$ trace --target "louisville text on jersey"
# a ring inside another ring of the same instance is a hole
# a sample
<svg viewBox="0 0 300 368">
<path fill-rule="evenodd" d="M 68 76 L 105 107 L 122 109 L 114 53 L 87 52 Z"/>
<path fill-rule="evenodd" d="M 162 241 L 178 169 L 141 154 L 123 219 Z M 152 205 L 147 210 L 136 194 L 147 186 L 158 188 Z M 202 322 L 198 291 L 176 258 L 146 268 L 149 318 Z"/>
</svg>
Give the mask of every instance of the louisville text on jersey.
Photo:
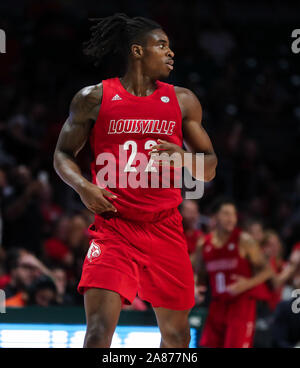
<svg viewBox="0 0 300 368">
<path fill-rule="evenodd" d="M 135 134 L 144 134 L 148 133 L 155 134 L 161 134 L 172 135 L 176 123 L 175 121 L 159 120 L 132 119 L 121 119 L 117 120 L 110 120 L 108 134 L 134 133 Z"/>
</svg>

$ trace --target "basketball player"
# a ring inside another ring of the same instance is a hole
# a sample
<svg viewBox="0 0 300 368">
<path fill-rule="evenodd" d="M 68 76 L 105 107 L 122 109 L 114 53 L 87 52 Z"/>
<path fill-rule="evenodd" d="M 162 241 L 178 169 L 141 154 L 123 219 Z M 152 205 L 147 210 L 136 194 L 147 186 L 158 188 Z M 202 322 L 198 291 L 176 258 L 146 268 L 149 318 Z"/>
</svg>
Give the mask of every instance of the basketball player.
<svg viewBox="0 0 300 368">
<path fill-rule="evenodd" d="M 212 296 L 200 343 L 202 347 L 233 348 L 251 347 L 253 339 L 256 308 L 255 287 L 272 277 L 272 271 L 259 246 L 249 234 L 240 230 L 237 226 L 237 212 L 235 204 L 228 200 L 219 200 L 215 205 L 214 211 L 216 224 L 216 228 L 209 234 L 198 248 L 198 276 L 197 285 L 205 284 L 205 279 L 207 275 Z"/>
<path fill-rule="evenodd" d="M 170 48 L 169 39 L 158 23 L 142 17 L 131 18 L 119 13 L 112 16 L 95 20 L 92 37 L 86 45 L 85 52 L 94 57 L 99 65 L 104 55 L 114 55 L 121 62 L 126 63 L 125 75 L 107 79 L 95 85 L 84 88 L 77 93 L 71 102 L 70 113 L 61 131 L 54 156 L 54 166 L 59 176 L 78 193 L 85 206 L 95 214 L 95 222 L 90 227 L 91 238 L 90 247 L 84 262 L 82 276 L 77 290 L 84 295 L 87 326 L 84 347 L 109 347 L 118 321 L 122 303 L 130 304 L 137 294 L 153 306 L 162 338 L 161 347 L 188 347 L 190 339 L 188 315 L 194 304 L 194 285 L 193 272 L 182 227 L 182 218 L 177 208 L 182 200 L 180 188 L 136 188 L 119 186 L 102 188 L 97 184 L 100 170 L 104 167 L 96 160 L 103 153 L 108 154 L 110 164 L 115 157 L 117 170 L 113 170 L 118 177 L 121 164 L 121 154 L 127 153 L 126 172 L 133 172 L 136 168 L 133 158 L 138 153 L 144 154 L 149 160 L 155 152 L 178 153 L 183 157 L 185 152 L 182 148 L 183 136 L 195 159 L 195 153 L 204 152 L 204 180 L 209 181 L 214 178 L 217 161 L 210 139 L 201 124 L 202 114 L 201 106 L 197 98 L 190 90 L 159 81 L 168 77 L 174 66 L 174 53 Z M 94 156 L 92 167 L 93 184 L 84 178 L 76 161 L 76 156 L 89 138 Z M 196 177 L 196 163 L 187 169 Z"/>
</svg>

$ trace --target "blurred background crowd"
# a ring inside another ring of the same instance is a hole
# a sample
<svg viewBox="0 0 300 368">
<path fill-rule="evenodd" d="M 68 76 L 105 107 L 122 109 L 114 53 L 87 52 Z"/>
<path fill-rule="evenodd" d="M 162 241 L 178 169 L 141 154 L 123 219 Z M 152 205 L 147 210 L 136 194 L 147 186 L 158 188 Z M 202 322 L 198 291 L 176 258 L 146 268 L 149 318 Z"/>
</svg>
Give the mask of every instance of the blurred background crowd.
<svg viewBox="0 0 300 368">
<path fill-rule="evenodd" d="M 6 31 L 7 53 L 0 56 L 0 287 L 6 291 L 8 305 L 19 306 L 36 304 L 41 306 L 82 304 L 82 298 L 76 291 L 84 257 L 88 249 L 87 226 L 94 221 L 92 214 L 84 208 L 75 192 L 64 184 L 55 173 L 52 164 L 54 150 L 59 132 L 68 114 L 69 104 L 74 94 L 84 86 L 97 83 L 113 74 L 113 69 L 96 69 L 82 53 L 82 42 L 89 38 L 89 17 L 102 17 L 118 12 L 149 17 L 160 23 L 169 36 L 175 53 L 175 68 L 168 82 L 191 89 L 198 96 L 203 108 L 203 124 L 212 139 L 219 161 L 216 178 L 205 186 L 205 196 L 197 202 L 188 202 L 181 208 L 190 251 L 192 258 L 198 237 L 211 230 L 213 224 L 209 210 L 211 202 L 220 195 L 231 196 L 238 205 L 240 226 L 252 233 L 276 270 L 281 271 L 295 248 L 300 247 L 300 175 L 299 171 L 300 101 L 300 56 L 291 52 L 291 31 L 296 28 L 299 11 L 292 1 L 273 1 L 271 10 L 268 2 L 236 1 L 195 1 L 175 2 L 168 0 L 138 1 L 111 1 L 14 0 L 0 3 L 0 28 Z M 90 152 L 87 146 L 79 155 L 79 161 L 85 175 L 89 177 Z M 143 310 L 150 306 L 138 299 L 131 308 Z M 283 292 L 272 301 L 272 311 L 283 296 Z"/>
</svg>

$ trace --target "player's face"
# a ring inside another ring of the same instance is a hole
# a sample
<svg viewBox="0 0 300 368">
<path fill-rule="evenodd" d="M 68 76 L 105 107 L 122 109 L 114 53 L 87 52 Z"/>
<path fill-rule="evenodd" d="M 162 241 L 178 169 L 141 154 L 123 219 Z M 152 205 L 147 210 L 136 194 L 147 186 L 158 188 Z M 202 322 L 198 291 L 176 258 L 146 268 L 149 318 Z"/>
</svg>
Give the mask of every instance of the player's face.
<svg viewBox="0 0 300 368">
<path fill-rule="evenodd" d="M 229 204 L 224 204 L 220 209 L 217 214 L 216 216 L 217 226 L 218 226 L 223 230 L 227 232 L 231 232 L 236 227 L 237 223 L 237 214 L 236 209 L 233 205 Z"/>
<path fill-rule="evenodd" d="M 183 218 L 183 222 L 186 226 L 190 227 L 193 227 L 197 221 L 199 216 L 199 214 L 198 207 L 196 203 L 190 200 L 185 200 L 183 203 L 182 209 L 181 212 Z"/>
<path fill-rule="evenodd" d="M 35 304 L 39 305 L 40 306 L 47 307 L 51 305 L 55 300 L 55 294 L 53 290 L 49 289 L 42 289 L 37 292 L 35 296 Z"/>
<path fill-rule="evenodd" d="M 269 237 L 268 241 L 264 244 L 263 248 L 265 253 L 268 257 L 277 257 L 280 255 L 281 251 L 281 245 L 280 240 L 276 234 L 269 236 Z"/>
<path fill-rule="evenodd" d="M 173 69 L 173 64 L 174 52 L 170 48 L 169 40 L 167 36 L 164 31 L 160 29 L 157 29 L 150 32 L 147 37 L 147 41 L 146 46 L 142 48 L 144 52 L 142 61 L 144 71 L 150 76 L 155 79 L 167 78 Z"/>
<path fill-rule="evenodd" d="M 32 266 L 32 265 L 22 261 L 22 257 L 19 262 L 18 266 L 13 272 L 13 277 L 17 283 L 23 286 L 28 286 L 38 277 L 40 273 L 38 269 Z"/>
<path fill-rule="evenodd" d="M 259 243 L 261 243 L 264 237 L 264 233 L 262 225 L 259 223 L 253 223 L 249 228 L 248 230 L 249 232 L 255 240 Z"/>
</svg>

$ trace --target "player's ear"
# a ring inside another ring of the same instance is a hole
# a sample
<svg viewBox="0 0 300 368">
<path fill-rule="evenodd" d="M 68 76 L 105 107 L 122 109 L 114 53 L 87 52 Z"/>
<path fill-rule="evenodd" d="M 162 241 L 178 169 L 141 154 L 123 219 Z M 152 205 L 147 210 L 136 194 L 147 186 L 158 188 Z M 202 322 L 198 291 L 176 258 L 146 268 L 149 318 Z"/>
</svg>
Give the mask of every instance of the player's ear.
<svg viewBox="0 0 300 368">
<path fill-rule="evenodd" d="M 138 58 L 138 59 L 142 57 L 143 55 L 143 49 L 141 45 L 136 44 L 132 44 L 131 47 L 131 51 L 132 55 L 134 58 Z"/>
</svg>

